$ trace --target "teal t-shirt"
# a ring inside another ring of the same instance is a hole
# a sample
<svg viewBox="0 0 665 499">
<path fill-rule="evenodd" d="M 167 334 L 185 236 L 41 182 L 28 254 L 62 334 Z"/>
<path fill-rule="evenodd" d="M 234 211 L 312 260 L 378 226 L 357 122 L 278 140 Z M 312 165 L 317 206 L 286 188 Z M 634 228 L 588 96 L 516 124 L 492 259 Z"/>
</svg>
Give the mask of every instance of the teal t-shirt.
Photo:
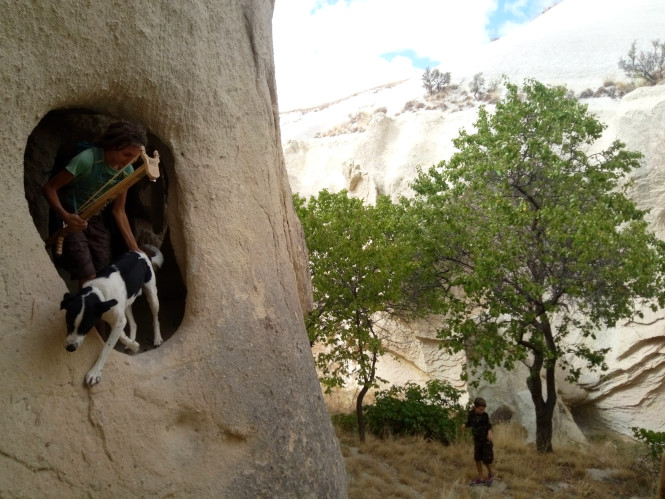
<svg viewBox="0 0 665 499">
<path fill-rule="evenodd" d="M 103 148 L 93 147 L 83 151 L 73 158 L 65 168 L 69 172 L 74 175 L 74 179 L 68 184 L 59 190 L 59 197 L 62 205 L 69 212 L 78 212 L 83 204 L 96 194 L 99 196 L 98 190 L 103 189 L 102 193 L 106 191 L 131 174 L 134 170 L 131 164 L 127 165 L 123 170 L 113 170 L 104 160 Z"/>
</svg>

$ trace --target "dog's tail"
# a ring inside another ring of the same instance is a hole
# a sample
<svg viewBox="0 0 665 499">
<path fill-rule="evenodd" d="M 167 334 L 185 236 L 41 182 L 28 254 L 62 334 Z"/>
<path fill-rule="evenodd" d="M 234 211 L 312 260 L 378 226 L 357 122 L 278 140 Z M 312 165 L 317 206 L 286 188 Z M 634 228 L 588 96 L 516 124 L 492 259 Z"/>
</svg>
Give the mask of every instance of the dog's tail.
<svg viewBox="0 0 665 499">
<path fill-rule="evenodd" d="M 144 251 L 149 258 L 154 269 L 157 270 L 162 267 L 164 262 L 164 258 L 162 252 L 158 248 L 152 245 L 146 244 L 142 248 L 149 251 Z"/>
</svg>

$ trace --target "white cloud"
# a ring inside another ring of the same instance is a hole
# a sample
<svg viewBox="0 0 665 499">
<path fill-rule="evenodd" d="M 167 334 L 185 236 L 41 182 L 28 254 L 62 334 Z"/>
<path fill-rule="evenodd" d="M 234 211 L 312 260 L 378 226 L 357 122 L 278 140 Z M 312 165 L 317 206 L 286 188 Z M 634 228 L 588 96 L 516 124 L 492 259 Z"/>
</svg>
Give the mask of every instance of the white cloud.
<svg viewBox="0 0 665 499">
<path fill-rule="evenodd" d="M 489 41 L 486 29 L 489 14 L 498 8 L 496 0 L 337 0 L 277 0 L 273 20 L 276 72 L 280 106 L 282 110 L 311 106 L 346 96 L 365 89 L 414 76 L 420 71 L 405 57 L 395 57 L 389 62 L 380 55 L 412 49 L 417 55 L 440 61 L 443 65 L 466 49 Z"/>
</svg>

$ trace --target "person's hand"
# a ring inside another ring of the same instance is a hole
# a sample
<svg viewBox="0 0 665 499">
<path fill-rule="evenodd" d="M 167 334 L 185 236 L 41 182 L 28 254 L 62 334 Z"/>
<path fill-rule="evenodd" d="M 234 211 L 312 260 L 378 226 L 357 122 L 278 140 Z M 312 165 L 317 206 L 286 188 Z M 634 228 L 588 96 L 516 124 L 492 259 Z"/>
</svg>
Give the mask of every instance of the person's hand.
<svg viewBox="0 0 665 499">
<path fill-rule="evenodd" d="M 88 222 L 80 217 L 80 216 L 76 214 L 69 213 L 63 220 L 68 227 L 70 227 L 70 230 L 74 232 L 81 232 L 87 228 Z"/>
<path fill-rule="evenodd" d="M 489 442 L 493 442 L 493 435 L 491 431 L 489 433 L 488 431 L 487 439 Z"/>
</svg>

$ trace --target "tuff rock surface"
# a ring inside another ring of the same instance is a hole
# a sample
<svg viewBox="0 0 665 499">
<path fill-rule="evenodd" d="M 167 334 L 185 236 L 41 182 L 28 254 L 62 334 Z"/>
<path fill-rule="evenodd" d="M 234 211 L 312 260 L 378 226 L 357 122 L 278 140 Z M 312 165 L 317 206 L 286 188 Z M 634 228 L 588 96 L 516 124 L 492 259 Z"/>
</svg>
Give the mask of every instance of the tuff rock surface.
<svg viewBox="0 0 665 499">
<path fill-rule="evenodd" d="M 0 247 L 0 373 L 0 497 L 344 497 L 347 482 L 342 457 L 321 395 L 303 322 L 303 312 L 310 306 L 311 294 L 302 230 L 294 213 L 281 148 L 272 53 L 271 20 L 274 2 L 243 0 L 187 2 L 81 2 L 72 0 L 21 2 L 0 2 L 0 162 L 0 232 L 3 241 Z M 83 378 L 102 348 L 102 340 L 95 331 L 74 354 L 64 350 L 65 322 L 58 305 L 66 288 L 43 246 L 39 210 L 33 211 L 34 180 L 24 168 L 24 161 L 54 156 L 59 129 L 56 125 L 32 135 L 47 113 L 61 109 L 141 121 L 160 150 L 168 202 L 164 222 L 187 298 L 181 323 L 162 347 L 135 355 L 113 351 L 98 386 L 85 388 Z"/>
</svg>

